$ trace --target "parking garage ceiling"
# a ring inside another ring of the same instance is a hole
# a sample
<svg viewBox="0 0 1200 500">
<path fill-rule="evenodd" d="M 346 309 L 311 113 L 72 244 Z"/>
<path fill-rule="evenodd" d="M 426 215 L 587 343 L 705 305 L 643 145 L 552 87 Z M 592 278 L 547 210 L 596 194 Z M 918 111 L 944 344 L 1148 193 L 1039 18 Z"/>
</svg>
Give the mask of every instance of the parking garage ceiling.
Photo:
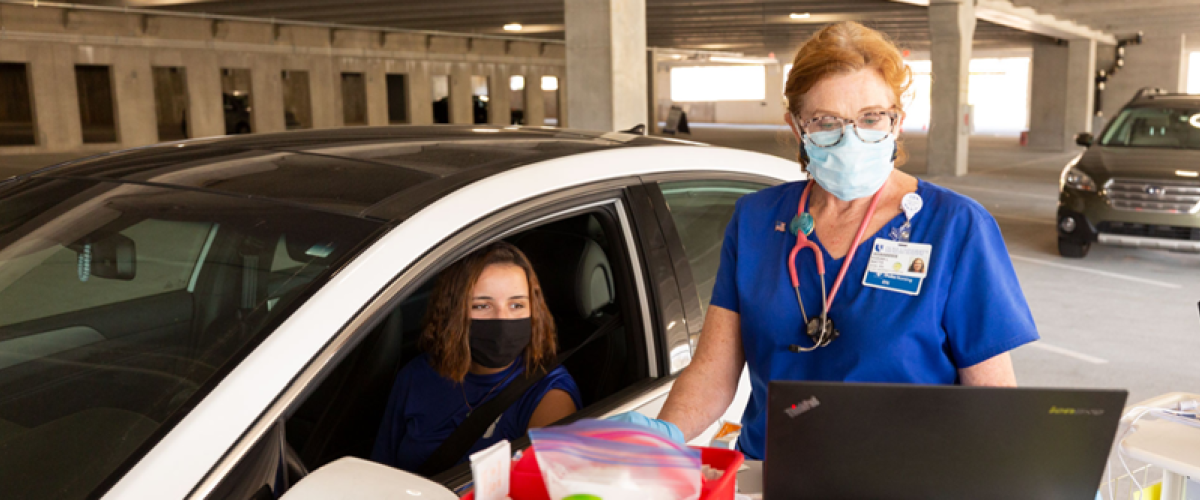
<svg viewBox="0 0 1200 500">
<path fill-rule="evenodd" d="M 855 20 L 888 33 L 903 46 L 915 50 L 926 50 L 929 44 L 929 28 L 926 7 L 887 0 L 647 0 L 647 45 L 654 47 L 734 51 L 754 55 L 790 52 L 824 24 L 842 20 Z M 564 20 L 563 0 L 349 0 L 92 0 L 76 1 L 98 5 L 159 8 L 176 11 L 413 29 L 512 35 L 562 40 Z M 980 48 L 1003 47 L 1026 47 L 1044 37 L 981 20 L 976 26 L 975 45 Z M 504 24 L 519 23 L 523 28 L 520 32 L 504 31 Z"/>
</svg>

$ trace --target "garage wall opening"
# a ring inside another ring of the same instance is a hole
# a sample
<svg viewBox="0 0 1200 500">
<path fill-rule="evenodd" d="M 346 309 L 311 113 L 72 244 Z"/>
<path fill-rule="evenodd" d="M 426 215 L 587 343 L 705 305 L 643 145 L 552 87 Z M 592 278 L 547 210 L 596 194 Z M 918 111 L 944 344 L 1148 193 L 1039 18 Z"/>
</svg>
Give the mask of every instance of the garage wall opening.
<svg viewBox="0 0 1200 500">
<path fill-rule="evenodd" d="M 969 66 L 969 88 L 968 103 L 974 107 L 974 123 L 975 133 L 993 135 L 1015 136 L 1028 128 L 1029 112 L 1028 96 L 1031 58 L 1027 57 L 971 59 Z M 906 116 L 904 126 L 905 131 L 927 132 L 930 118 L 931 62 L 927 60 L 907 61 L 913 73 L 913 83 L 904 99 Z"/>
<path fill-rule="evenodd" d="M 251 133 L 253 129 L 253 112 L 251 88 L 251 72 L 247 69 L 222 69 L 221 81 L 225 131 L 226 135 Z"/>
<path fill-rule="evenodd" d="M 545 118 L 544 119 L 544 125 L 551 126 L 559 126 L 560 122 L 559 117 L 560 100 L 559 83 L 558 78 L 554 76 L 542 76 L 541 85 L 543 92 Z"/>
<path fill-rule="evenodd" d="M 36 145 L 36 134 L 28 74 L 27 65 L 23 63 L 0 63 L 0 97 L 0 146 L 9 146 Z"/>
<path fill-rule="evenodd" d="M 1190 94 L 1200 94 L 1200 52 L 1190 52 L 1188 60 L 1188 67 L 1186 87 L 1186 92 Z"/>
<path fill-rule="evenodd" d="M 671 100 L 678 102 L 754 101 L 765 100 L 766 84 L 766 68 L 762 65 L 742 65 L 740 66 L 715 66 L 673 67 L 670 71 L 670 84 Z"/>
<path fill-rule="evenodd" d="M 118 143 L 115 112 L 115 103 L 111 78 L 111 72 L 109 66 L 77 65 L 75 71 L 77 91 L 83 143 Z"/>
<path fill-rule="evenodd" d="M 432 98 L 433 104 L 433 123 L 438 124 L 446 124 L 450 123 L 450 117 L 449 110 L 450 108 L 449 75 L 435 75 L 431 77 Z"/>
<path fill-rule="evenodd" d="M 387 74 L 386 78 L 388 109 L 388 119 L 390 124 L 400 124 L 409 123 L 407 106 L 408 92 L 408 87 L 407 76 L 403 74 Z"/>
<path fill-rule="evenodd" d="M 288 130 L 299 129 L 312 129 L 312 106 L 308 71 L 283 70 L 282 75 L 282 83 L 285 125 Z"/>
<path fill-rule="evenodd" d="M 473 120 L 475 124 L 488 124 L 489 118 L 492 106 L 489 90 L 490 84 L 490 77 L 484 76 L 471 76 L 472 94 L 472 106 Z"/>
<path fill-rule="evenodd" d="M 186 68 L 178 67 L 153 67 L 152 72 L 154 87 L 158 137 L 159 141 L 169 141 L 186 139 L 190 137 L 188 129 L 188 96 L 186 84 Z"/>
<path fill-rule="evenodd" d="M 510 124 L 517 125 L 525 125 L 525 116 L 525 77 L 521 75 L 514 75 L 509 78 L 510 96 Z"/>
<path fill-rule="evenodd" d="M 343 125 L 367 125 L 366 83 L 362 73 L 341 73 L 341 85 L 343 109 Z"/>
</svg>

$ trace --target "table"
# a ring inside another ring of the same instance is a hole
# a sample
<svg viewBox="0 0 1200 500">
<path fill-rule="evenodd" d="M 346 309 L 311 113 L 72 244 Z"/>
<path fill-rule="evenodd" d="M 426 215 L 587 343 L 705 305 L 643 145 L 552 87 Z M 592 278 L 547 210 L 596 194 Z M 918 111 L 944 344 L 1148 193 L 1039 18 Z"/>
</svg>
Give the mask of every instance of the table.
<svg viewBox="0 0 1200 500">
<path fill-rule="evenodd" d="M 753 500 L 761 500 L 763 491 L 762 478 L 762 461 L 746 459 L 743 468 L 738 472 L 737 481 L 737 486 L 738 494 L 746 496 Z"/>
<path fill-rule="evenodd" d="M 1164 472 L 1160 500 L 1183 500 L 1188 477 L 1200 479 L 1200 429 L 1183 424 L 1162 420 L 1152 420 L 1150 415 L 1135 424 L 1135 430 L 1122 440 L 1122 447 L 1128 457 L 1162 468 Z M 1174 408 L 1180 401 L 1193 400 L 1200 400 L 1200 395 L 1178 392 L 1163 395 L 1136 404 L 1131 407 L 1145 407 Z"/>
</svg>

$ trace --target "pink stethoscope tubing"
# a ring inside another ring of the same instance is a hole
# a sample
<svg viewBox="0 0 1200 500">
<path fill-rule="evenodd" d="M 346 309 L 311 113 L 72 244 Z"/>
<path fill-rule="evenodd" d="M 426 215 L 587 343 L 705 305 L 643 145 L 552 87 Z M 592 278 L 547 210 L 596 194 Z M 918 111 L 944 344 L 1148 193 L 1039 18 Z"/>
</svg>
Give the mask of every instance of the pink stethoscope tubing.
<svg viewBox="0 0 1200 500">
<path fill-rule="evenodd" d="M 798 275 L 795 261 L 799 251 L 804 247 L 813 250 L 823 292 L 823 307 L 822 316 L 826 315 L 829 310 L 849 267 L 871 221 L 883 192 L 882 187 L 875 194 L 846 257 L 846 260 L 839 272 L 829 296 L 824 298 L 824 283 L 825 269 L 823 256 L 820 247 L 814 242 L 808 239 L 806 234 L 798 228 L 797 233 L 797 241 L 789 255 L 788 266 L 791 283 L 796 293 L 803 315 L 803 304 L 800 300 Z M 802 215 L 807 204 L 807 200 L 813 185 L 811 180 L 806 186 L 803 192 L 798 206 L 797 215 Z"/>
</svg>

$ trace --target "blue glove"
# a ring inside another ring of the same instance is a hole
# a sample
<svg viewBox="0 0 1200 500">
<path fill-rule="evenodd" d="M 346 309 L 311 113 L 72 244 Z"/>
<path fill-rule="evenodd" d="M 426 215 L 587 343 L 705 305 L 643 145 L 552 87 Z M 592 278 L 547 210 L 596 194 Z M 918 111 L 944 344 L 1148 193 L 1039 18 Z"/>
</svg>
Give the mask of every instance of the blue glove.
<svg viewBox="0 0 1200 500">
<path fill-rule="evenodd" d="M 629 423 L 644 427 L 651 431 L 679 444 L 686 444 L 683 433 L 676 425 L 666 421 L 648 417 L 635 411 L 631 411 L 607 417 L 606 420 Z"/>
</svg>

